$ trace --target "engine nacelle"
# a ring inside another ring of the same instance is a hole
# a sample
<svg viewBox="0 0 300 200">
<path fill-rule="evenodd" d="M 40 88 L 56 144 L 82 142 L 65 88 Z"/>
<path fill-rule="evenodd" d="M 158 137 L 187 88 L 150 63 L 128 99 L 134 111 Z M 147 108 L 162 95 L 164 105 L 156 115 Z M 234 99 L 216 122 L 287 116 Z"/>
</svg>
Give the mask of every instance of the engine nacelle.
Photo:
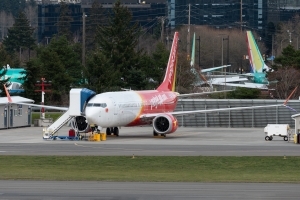
<svg viewBox="0 0 300 200">
<path fill-rule="evenodd" d="M 153 125 L 154 131 L 158 133 L 159 134 L 168 134 L 172 133 L 176 131 L 178 127 L 178 122 L 176 118 L 173 115 L 169 114 L 163 114 L 156 116 L 153 120 Z"/>
<path fill-rule="evenodd" d="M 87 122 L 86 118 L 83 116 L 76 116 L 72 122 L 71 123 L 72 128 L 75 130 L 76 130 L 76 126 L 79 132 L 83 132 L 87 130 L 89 128 L 89 124 Z"/>
</svg>

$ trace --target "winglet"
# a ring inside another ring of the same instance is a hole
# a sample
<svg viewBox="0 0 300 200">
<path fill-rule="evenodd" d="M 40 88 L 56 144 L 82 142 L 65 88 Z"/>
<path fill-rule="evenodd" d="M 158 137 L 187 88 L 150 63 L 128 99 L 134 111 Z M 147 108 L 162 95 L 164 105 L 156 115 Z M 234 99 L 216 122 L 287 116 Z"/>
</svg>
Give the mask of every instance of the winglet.
<svg viewBox="0 0 300 200">
<path fill-rule="evenodd" d="M 291 97 L 295 92 L 298 87 L 298 85 L 292 92 L 286 100 L 283 105 L 285 106 Z"/>
<path fill-rule="evenodd" d="M 5 88 L 6 95 L 8 99 L 8 102 L 12 103 L 12 100 L 8 91 L 5 85 L 6 84 L 2 84 L 4 85 L 4 90 Z"/>
</svg>

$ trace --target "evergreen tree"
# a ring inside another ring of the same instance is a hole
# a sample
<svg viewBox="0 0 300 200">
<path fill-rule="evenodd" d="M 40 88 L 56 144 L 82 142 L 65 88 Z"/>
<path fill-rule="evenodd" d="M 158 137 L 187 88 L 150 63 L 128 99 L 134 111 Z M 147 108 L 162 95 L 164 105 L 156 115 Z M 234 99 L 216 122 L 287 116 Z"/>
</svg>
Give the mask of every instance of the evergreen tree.
<svg viewBox="0 0 300 200">
<path fill-rule="evenodd" d="M 121 76 L 119 70 L 114 70 L 113 66 L 110 63 L 109 59 L 100 51 L 96 51 L 96 52 L 90 54 L 88 57 L 86 65 L 87 67 L 85 70 L 85 75 L 87 83 L 86 85 L 89 89 L 93 90 L 98 93 L 113 91 L 119 90 L 118 86 L 116 86 L 116 81 L 117 79 L 118 81 Z"/>
<path fill-rule="evenodd" d="M 32 49 L 35 45 L 35 40 L 32 35 L 33 35 L 34 29 L 30 27 L 30 24 L 24 12 L 20 12 L 18 16 L 15 20 L 13 27 L 9 28 L 7 37 L 4 39 L 3 44 L 5 46 L 5 50 L 11 54 L 18 52 L 22 49 Z"/>
<path fill-rule="evenodd" d="M 7 88 L 10 84 L 8 82 L 10 78 L 5 78 L 7 79 L 1 79 L 0 82 L 1 86 L 0 84 L 0 90 L 3 91 L 4 91 L 4 86 L 2 85 L 6 85 Z M 5 77 L 7 70 L 6 68 L 2 68 L 0 71 L 0 77 Z M 1 96 L 5 96 L 7 95 L 3 92 L 1 92 Z"/>
<path fill-rule="evenodd" d="M 119 0 L 114 4 L 113 13 L 107 21 L 107 25 L 99 27 L 97 34 L 97 43 L 100 53 L 99 55 L 104 56 L 106 61 L 107 61 L 108 65 L 112 69 L 110 73 L 115 75 L 116 70 L 122 76 L 118 77 L 115 77 L 114 83 L 116 87 L 124 87 L 136 89 L 141 89 L 139 88 L 134 88 L 136 80 L 130 79 L 133 77 L 131 73 L 135 70 L 139 70 L 142 68 L 141 63 L 141 51 L 136 51 L 135 49 L 137 45 L 140 32 L 140 28 L 139 28 L 137 23 L 132 24 L 132 15 L 130 11 L 126 7 L 122 6 Z M 103 65 L 103 62 L 98 64 L 99 67 L 103 69 L 105 67 L 100 67 L 99 65 Z M 140 79 L 141 80 L 137 80 L 141 82 L 144 80 Z M 110 76 L 107 73 L 106 76 Z M 140 76 L 141 79 L 144 76 Z"/>
<path fill-rule="evenodd" d="M 248 88 L 237 87 L 234 91 L 228 92 L 227 97 L 227 98 L 232 99 L 255 99 L 259 98 L 260 94 L 261 94 L 261 90 L 260 89 Z M 225 95 L 221 93 L 219 93 L 222 95 Z"/>
<path fill-rule="evenodd" d="M 295 50 L 293 46 L 292 45 L 288 45 L 287 47 L 283 49 L 282 53 L 283 54 L 275 58 L 275 65 L 271 68 L 278 69 L 276 68 L 287 67 L 295 67 L 299 69 L 300 69 L 300 52 L 299 50 Z"/>
<path fill-rule="evenodd" d="M 37 81 L 39 81 L 42 76 L 41 69 L 42 64 L 40 60 L 36 58 L 34 59 L 32 59 L 26 63 L 26 72 L 23 77 L 22 80 L 24 80 L 23 86 L 24 90 L 24 96 L 28 98 L 32 99 L 36 102 L 41 102 L 41 95 L 34 91 L 37 89 L 36 85 Z"/>
<path fill-rule="evenodd" d="M 80 47 L 78 45 L 69 43 L 65 35 L 60 37 L 54 37 L 51 41 L 49 45 L 47 47 L 56 53 L 59 57 L 59 59 L 63 65 L 65 70 L 65 73 L 69 76 L 71 81 L 70 85 L 74 86 L 78 86 L 82 78 L 82 73 L 83 69 L 80 60 L 80 50 L 79 52 Z"/>
<path fill-rule="evenodd" d="M 152 54 L 153 65 L 149 70 L 148 68 L 147 74 L 148 74 L 159 84 L 161 83 L 164 77 L 165 72 L 167 65 L 170 52 L 167 50 L 164 44 L 160 42 L 161 43 L 158 43 L 155 50 Z"/>
<path fill-rule="evenodd" d="M 102 6 L 98 1 L 94 0 L 91 10 L 90 15 L 86 17 L 86 46 L 88 50 L 88 51 L 94 49 L 95 49 L 95 43 L 96 35 L 98 27 L 104 24 L 105 24 L 105 18 L 104 10 Z"/>
<path fill-rule="evenodd" d="M 73 20 L 72 16 L 67 4 L 65 2 L 61 2 L 60 5 L 60 14 L 59 19 L 57 24 L 58 30 L 58 35 L 61 36 L 65 35 L 70 42 L 72 40 L 71 23 Z"/>
<path fill-rule="evenodd" d="M 66 103 L 62 100 L 67 99 L 71 86 L 78 86 L 82 78 L 82 72 L 83 70 L 80 61 L 80 54 L 77 46 L 73 44 L 69 44 L 65 36 L 57 37 L 59 36 L 52 38 L 51 42 L 47 46 L 38 48 L 37 51 L 37 58 L 33 59 L 27 63 L 26 68 L 27 73 L 25 78 L 24 88 L 26 92 L 26 95 L 30 96 L 35 99 L 36 97 L 33 91 L 35 86 L 36 81 L 43 77 L 47 80 L 52 82 L 51 87 L 52 92 L 48 94 L 45 98 L 53 103 Z"/>
<path fill-rule="evenodd" d="M 7 64 L 12 65 L 14 63 L 12 58 L 5 50 L 3 46 L 4 45 L 0 45 L 0 69 L 2 66 L 6 66 Z"/>
</svg>

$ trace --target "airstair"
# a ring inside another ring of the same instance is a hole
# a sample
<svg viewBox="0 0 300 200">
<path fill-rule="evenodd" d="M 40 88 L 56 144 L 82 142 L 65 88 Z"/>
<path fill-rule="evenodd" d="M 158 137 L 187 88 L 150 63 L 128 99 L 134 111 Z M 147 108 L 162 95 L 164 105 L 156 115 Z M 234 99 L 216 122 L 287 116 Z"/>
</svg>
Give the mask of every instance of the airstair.
<svg viewBox="0 0 300 200">
<path fill-rule="evenodd" d="M 58 130 L 67 123 L 74 117 L 69 115 L 69 110 L 66 112 L 51 125 L 48 127 L 43 129 L 43 139 L 53 139 L 54 134 L 57 133 Z"/>
<path fill-rule="evenodd" d="M 61 116 L 54 123 L 48 127 L 43 129 L 43 139 L 54 139 L 58 136 L 54 136 L 60 128 L 64 126 L 67 123 L 71 121 L 72 128 L 78 133 L 78 127 L 75 118 L 78 116 L 83 116 L 85 106 L 89 100 L 91 98 L 96 94 L 95 92 L 85 88 L 74 88 L 70 90 L 70 100 L 69 109 Z"/>
</svg>

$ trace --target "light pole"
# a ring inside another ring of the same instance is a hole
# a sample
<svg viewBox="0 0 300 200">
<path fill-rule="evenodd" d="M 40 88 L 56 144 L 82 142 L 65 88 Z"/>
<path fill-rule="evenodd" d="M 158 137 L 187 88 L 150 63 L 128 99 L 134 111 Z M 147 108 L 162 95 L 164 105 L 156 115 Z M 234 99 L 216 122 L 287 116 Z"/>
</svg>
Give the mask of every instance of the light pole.
<svg viewBox="0 0 300 200">
<path fill-rule="evenodd" d="M 86 27 L 85 29 L 86 22 L 85 24 L 86 18 L 85 12 L 83 12 L 83 17 L 82 15 L 83 21 L 83 26 L 82 41 L 82 64 L 84 68 L 85 66 L 85 45 L 86 47 L 85 42 L 86 37 L 85 35 L 85 31 Z"/>
<path fill-rule="evenodd" d="M 222 36 L 222 49 L 221 62 L 221 66 L 225 65 L 224 64 L 224 40 L 227 40 L 228 44 L 227 45 L 227 62 L 230 62 L 228 61 L 229 57 L 229 53 L 228 55 L 229 51 L 229 34 L 226 39 L 225 37 L 224 39 L 224 35 L 220 35 Z M 225 66 L 223 69 L 223 73 L 225 70 L 225 77 L 224 90 L 226 90 L 226 77 L 227 71 Z M 226 92 L 224 92 L 224 97 L 226 100 Z M 228 66 L 228 63 L 227 64 Z"/>
</svg>

